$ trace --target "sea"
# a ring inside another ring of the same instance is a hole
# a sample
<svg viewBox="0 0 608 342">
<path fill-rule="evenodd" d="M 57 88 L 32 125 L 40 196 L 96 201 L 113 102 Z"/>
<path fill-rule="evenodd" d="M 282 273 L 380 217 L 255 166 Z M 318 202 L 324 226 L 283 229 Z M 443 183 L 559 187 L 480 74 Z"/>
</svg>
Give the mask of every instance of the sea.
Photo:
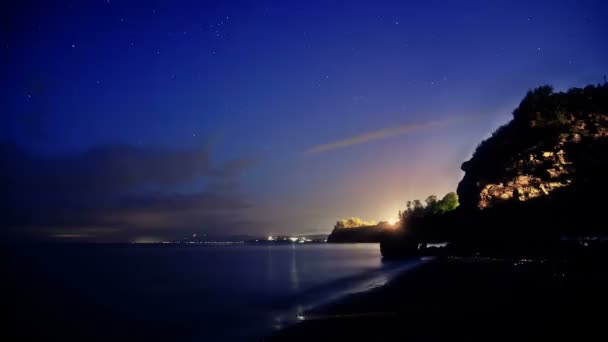
<svg viewBox="0 0 608 342">
<path fill-rule="evenodd" d="M 17 323 L 30 322 L 32 327 L 62 339 L 112 339 L 184 341 L 255 341 L 305 319 L 307 310 L 341 300 L 352 294 L 384 285 L 396 275 L 421 265 L 419 260 L 383 261 L 377 244 L 320 244 L 282 244 L 211 246 L 152 245 L 136 244 L 114 245 L 48 245 L 30 246 L 10 254 L 9 283 L 13 285 L 12 303 L 17 308 L 10 308 Z"/>
</svg>

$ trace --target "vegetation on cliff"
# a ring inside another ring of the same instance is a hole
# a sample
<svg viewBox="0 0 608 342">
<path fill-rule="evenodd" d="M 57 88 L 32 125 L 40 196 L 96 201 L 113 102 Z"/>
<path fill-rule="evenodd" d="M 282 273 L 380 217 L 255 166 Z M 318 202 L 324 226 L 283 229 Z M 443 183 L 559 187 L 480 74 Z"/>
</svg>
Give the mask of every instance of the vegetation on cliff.
<svg viewBox="0 0 608 342">
<path fill-rule="evenodd" d="M 439 201 L 435 195 L 429 195 L 425 200 L 426 206 L 424 206 L 420 200 L 408 201 L 406 204 L 406 210 L 398 213 L 401 222 L 405 222 L 408 218 L 421 217 L 432 215 L 441 215 L 456 209 L 459 205 L 458 195 L 453 192 L 448 193 Z"/>
<path fill-rule="evenodd" d="M 376 225 L 376 222 L 374 221 L 367 222 L 359 218 L 355 217 L 351 218 L 338 220 L 334 227 L 334 229 L 355 228 L 357 228 Z"/>
<path fill-rule="evenodd" d="M 431 195 L 427 197 L 424 205 L 421 200 L 407 201 L 406 210 L 398 212 L 399 222 L 392 224 L 388 222 L 367 222 L 357 218 L 342 219 L 337 222 L 328 238 L 327 242 L 380 242 L 386 239 L 394 239 L 400 229 L 406 225 L 419 226 L 418 222 L 423 220 L 430 221 L 441 218 L 446 214 L 454 210 L 459 206 L 458 197 L 456 193 L 450 192 L 441 199 L 437 200 L 437 196 Z"/>
<path fill-rule="evenodd" d="M 357 243 L 380 242 L 384 237 L 387 232 L 395 229 L 395 225 L 385 222 L 381 222 L 377 223 L 374 221 L 367 222 L 359 218 L 353 217 L 355 218 L 343 219 L 337 221 L 332 232 L 327 238 L 327 242 L 334 243 L 356 242 Z"/>
</svg>

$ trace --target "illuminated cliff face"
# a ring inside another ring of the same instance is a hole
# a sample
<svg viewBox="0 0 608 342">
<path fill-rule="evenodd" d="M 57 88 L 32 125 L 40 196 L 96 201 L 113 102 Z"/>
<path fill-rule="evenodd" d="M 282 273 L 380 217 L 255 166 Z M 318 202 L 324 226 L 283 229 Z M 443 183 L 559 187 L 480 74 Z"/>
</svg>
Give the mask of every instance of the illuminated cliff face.
<svg viewBox="0 0 608 342">
<path fill-rule="evenodd" d="M 554 190 L 571 184 L 571 175 L 574 170 L 570 162 L 567 162 L 564 156 L 565 152 L 560 149 L 557 153 L 546 151 L 539 153 L 530 153 L 527 159 L 521 159 L 514 161 L 513 166 L 521 174 L 504 182 L 485 184 L 481 190 L 477 207 L 481 209 L 492 206 L 495 202 L 505 200 L 513 200 L 524 201 L 545 195 L 547 195 Z M 546 172 L 545 176 L 534 176 L 539 173 Z"/>
<path fill-rule="evenodd" d="M 505 201 L 527 201 L 531 199 L 546 196 L 558 189 L 570 187 L 579 182 L 585 182 L 591 172 L 604 162 L 605 157 L 595 155 L 592 151 L 603 151 L 601 147 L 608 141 L 608 118 L 606 104 L 608 96 L 608 86 L 591 89 L 594 96 L 588 95 L 587 88 L 579 93 L 533 95 L 533 108 L 528 108 L 530 93 L 514 113 L 517 119 L 496 131 L 492 137 L 481 144 L 473 158 L 462 165 L 465 175 L 458 187 L 458 193 L 464 206 L 468 208 L 486 209 Z M 586 102 L 576 105 L 582 108 L 573 107 L 571 103 L 582 100 Z"/>
<path fill-rule="evenodd" d="M 527 156 L 519 155 L 505 171 L 515 170 L 518 175 L 507 179 L 503 182 L 485 184 L 481 188 L 477 207 L 481 209 L 493 206 L 495 203 L 506 200 L 526 201 L 530 199 L 547 195 L 557 189 L 570 186 L 574 179 L 576 172 L 576 167 L 569 158 L 568 150 L 572 150 L 573 144 L 580 144 L 584 139 L 588 143 L 608 137 L 608 116 L 591 114 L 584 119 L 570 121 L 571 128 L 569 132 L 559 134 L 558 142 L 553 146 L 544 146 L 540 144 L 527 151 Z M 595 128 L 590 131 L 589 126 Z"/>
</svg>

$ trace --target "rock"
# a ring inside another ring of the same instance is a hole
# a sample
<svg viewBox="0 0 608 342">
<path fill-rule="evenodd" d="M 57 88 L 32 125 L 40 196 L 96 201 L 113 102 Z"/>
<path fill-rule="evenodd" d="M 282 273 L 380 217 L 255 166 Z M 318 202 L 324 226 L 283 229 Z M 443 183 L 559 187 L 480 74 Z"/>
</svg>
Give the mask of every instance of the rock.
<svg viewBox="0 0 608 342">
<path fill-rule="evenodd" d="M 566 185 L 560 182 L 551 182 L 547 184 L 552 188 L 552 189 L 562 187 Z M 569 180 L 568 185 L 570 182 Z"/>
<path fill-rule="evenodd" d="M 548 174 L 550 179 L 551 178 L 558 178 L 561 173 L 561 172 L 553 168 L 549 169 L 547 169 L 546 171 Z"/>
<path fill-rule="evenodd" d="M 528 185 L 530 181 L 530 177 L 525 175 L 521 175 L 523 176 L 518 176 L 516 182 L 521 185 Z"/>
</svg>

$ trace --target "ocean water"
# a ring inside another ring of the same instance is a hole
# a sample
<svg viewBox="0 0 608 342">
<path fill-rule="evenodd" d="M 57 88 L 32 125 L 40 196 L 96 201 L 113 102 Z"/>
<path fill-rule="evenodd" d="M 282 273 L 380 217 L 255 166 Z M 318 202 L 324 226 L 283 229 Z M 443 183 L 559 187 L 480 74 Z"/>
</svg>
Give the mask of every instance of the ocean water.
<svg viewBox="0 0 608 342">
<path fill-rule="evenodd" d="M 418 265 L 420 261 L 383 262 L 377 244 L 289 244 L 285 245 L 252 245 L 197 247 L 142 245 L 58 245 L 30 247 L 11 254 L 12 277 L 18 288 L 14 290 L 13 302 L 24 311 L 14 319 L 27 319 L 34 327 L 42 322 L 42 329 L 49 329 L 57 336 L 68 339 L 79 336 L 141 340 L 202 341 L 242 341 L 256 340 L 288 325 L 296 323 L 307 309 L 337 300 L 349 294 L 382 285 L 398 273 Z"/>
</svg>

